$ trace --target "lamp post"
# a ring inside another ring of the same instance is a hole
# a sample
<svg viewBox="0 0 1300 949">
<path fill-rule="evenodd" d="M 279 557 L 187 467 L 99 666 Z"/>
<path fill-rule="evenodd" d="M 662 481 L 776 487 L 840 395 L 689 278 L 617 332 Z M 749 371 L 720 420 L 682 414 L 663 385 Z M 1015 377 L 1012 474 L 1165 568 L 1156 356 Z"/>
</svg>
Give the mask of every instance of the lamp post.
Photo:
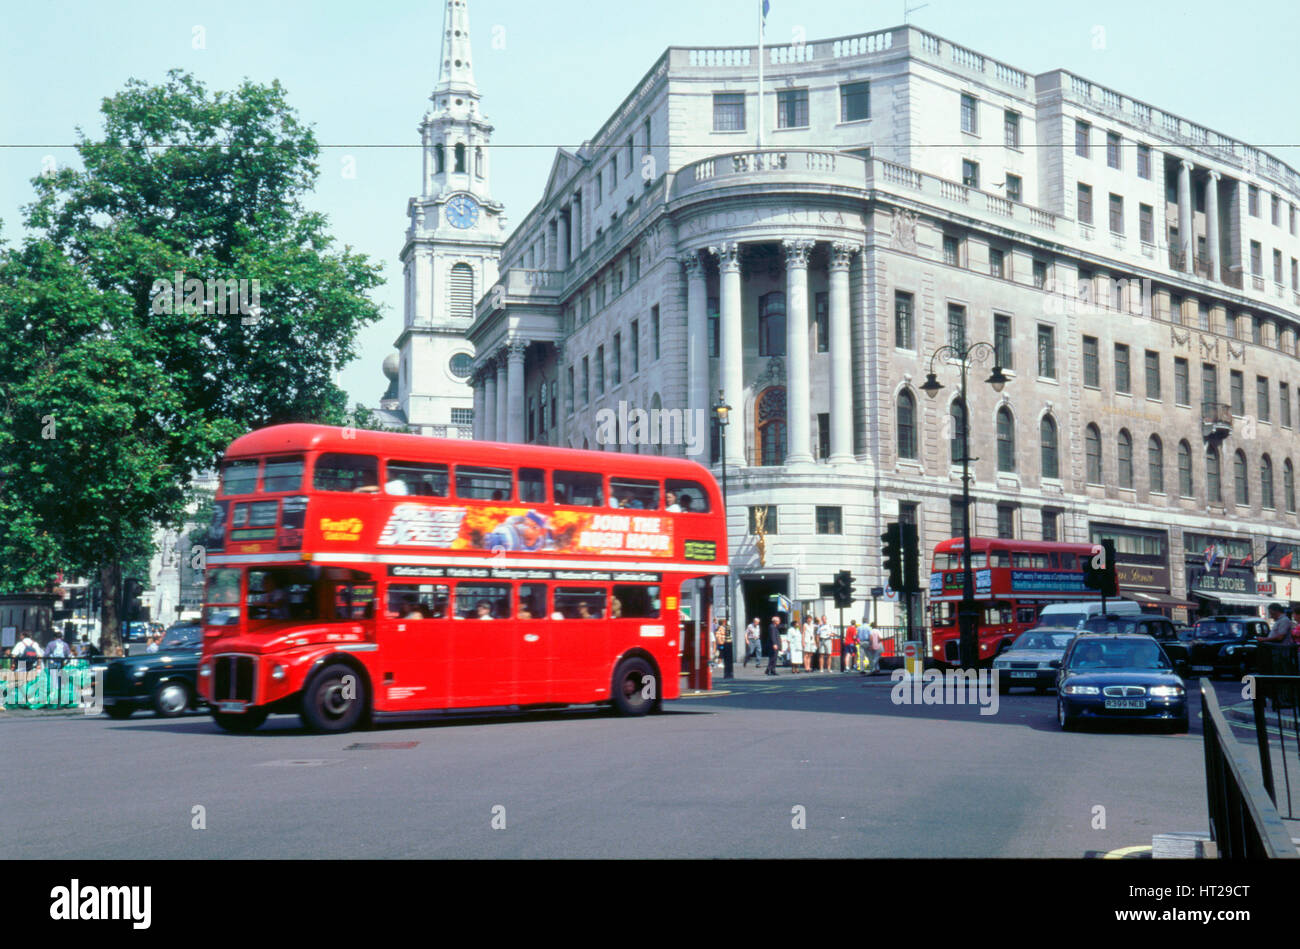
<svg viewBox="0 0 1300 949">
<path fill-rule="evenodd" d="M 719 427 L 722 469 L 722 487 L 724 507 L 724 524 L 728 509 L 727 497 L 726 434 L 731 407 L 726 403 L 723 390 L 719 390 L 718 400 L 711 406 Z M 734 672 L 733 640 L 734 632 L 732 612 L 730 606 L 730 568 L 728 563 L 724 589 L 724 608 L 727 624 L 727 638 L 721 649 L 724 665 L 724 679 L 732 679 Z"/>
<path fill-rule="evenodd" d="M 920 388 L 932 400 L 944 386 L 937 381 L 934 369 L 935 360 L 945 354 L 960 361 L 960 399 L 962 407 L 961 451 L 962 461 L 963 584 L 963 593 L 958 612 L 960 636 L 960 663 L 962 668 L 975 668 L 978 662 L 978 609 L 976 603 L 971 549 L 970 484 L 969 462 L 973 460 L 969 455 L 969 434 L 971 415 L 967 394 L 967 371 L 973 356 L 993 356 L 995 365 L 990 377 L 984 381 L 1000 393 L 1008 380 L 998 363 L 996 347 L 986 342 L 976 342 L 967 347 L 948 345 L 939 348 L 932 354 L 926 381 Z"/>
</svg>

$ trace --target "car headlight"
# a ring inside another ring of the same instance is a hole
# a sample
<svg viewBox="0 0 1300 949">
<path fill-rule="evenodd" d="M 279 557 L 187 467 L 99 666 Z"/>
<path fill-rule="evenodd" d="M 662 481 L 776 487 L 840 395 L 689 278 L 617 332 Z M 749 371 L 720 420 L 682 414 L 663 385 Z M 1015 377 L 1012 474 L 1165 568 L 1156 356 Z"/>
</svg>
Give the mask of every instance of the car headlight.
<svg viewBox="0 0 1300 949">
<path fill-rule="evenodd" d="M 273 680 L 280 681 L 285 680 L 287 673 L 284 667 L 279 664 L 275 664 L 272 668 L 270 675 Z"/>
<path fill-rule="evenodd" d="M 1158 697 L 1172 697 L 1184 695 L 1184 689 L 1180 686 L 1155 686 L 1148 691 L 1150 695 Z"/>
<path fill-rule="evenodd" d="M 1007 660 L 999 659 L 995 659 L 993 663 L 993 668 L 1000 670 L 1004 670 L 1010 667 L 1010 662 Z"/>
<path fill-rule="evenodd" d="M 1238 646 L 1228 646 L 1224 648 L 1223 653 L 1225 655 L 1233 655 L 1237 650 Z"/>
<path fill-rule="evenodd" d="M 1095 695 L 1099 694 L 1099 688 L 1095 686 L 1077 685 L 1066 685 L 1064 690 L 1066 694 L 1075 695 Z"/>
</svg>

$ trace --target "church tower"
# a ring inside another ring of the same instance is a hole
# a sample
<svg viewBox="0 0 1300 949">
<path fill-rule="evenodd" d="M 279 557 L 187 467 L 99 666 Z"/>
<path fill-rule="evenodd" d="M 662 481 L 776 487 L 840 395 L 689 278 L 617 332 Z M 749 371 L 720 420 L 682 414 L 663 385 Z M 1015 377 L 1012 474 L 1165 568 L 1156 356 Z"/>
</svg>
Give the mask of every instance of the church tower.
<svg viewBox="0 0 1300 949">
<path fill-rule="evenodd" d="M 397 398 L 407 423 L 424 434 L 471 437 L 473 394 L 468 381 L 474 350 L 464 336 L 472 322 L 476 302 L 497 279 L 500 252 L 506 231 L 502 204 L 491 197 L 488 147 L 493 129 L 482 112 L 473 73 L 467 0 L 446 0 L 444 17 L 440 77 L 430 98 L 431 105 L 419 126 L 423 159 L 422 188 L 408 203 L 409 224 L 400 256 L 404 280 L 404 326 L 395 344 L 399 352 Z"/>
</svg>

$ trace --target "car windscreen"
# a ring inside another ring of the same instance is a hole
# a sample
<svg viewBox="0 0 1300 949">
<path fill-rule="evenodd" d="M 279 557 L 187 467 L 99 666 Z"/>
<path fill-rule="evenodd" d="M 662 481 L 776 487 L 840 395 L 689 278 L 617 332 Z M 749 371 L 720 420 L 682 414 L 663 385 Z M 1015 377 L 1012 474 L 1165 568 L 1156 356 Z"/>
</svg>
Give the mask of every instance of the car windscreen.
<svg viewBox="0 0 1300 949">
<path fill-rule="evenodd" d="M 1083 623 L 1087 618 L 1087 614 L 1081 613 L 1060 613 L 1044 616 L 1040 616 L 1040 622 L 1048 625 L 1075 628 L 1081 628 Z"/>
<path fill-rule="evenodd" d="M 184 627 L 173 627 L 166 632 L 161 644 L 163 649 L 196 647 L 202 644 L 202 631 L 200 626 L 186 626 Z"/>
<path fill-rule="evenodd" d="M 1107 615 L 1094 615 L 1085 621 L 1083 629 L 1090 632 L 1117 634 L 1128 634 L 1136 631 L 1136 620 L 1130 617 L 1126 617 Z"/>
<path fill-rule="evenodd" d="M 1077 643 L 1069 661 L 1068 668 L 1072 671 L 1106 670 L 1110 669 L 1167 670 L 1172 668 L 1167 656 L 1154 640 L 1134 637 L 1130 639 L 1087 640 Z"/>
<path fill-rule="evenodd" d="M 1195 627 L 1195 638 L 1205 640 L 1228 639 L 1240 639 L 1245 635 L 1246 629 L 1245 623 L 1240 621 L 1201 621 Z"/>
<path fill-rule="evenodd" d="M 1031 649 L 1052 650 L 1064 650 L 1075 635 L 1071 632 L 1043 632 L 1030 630 L 1020 635 L 1012 644 L 1012 650 L 1027 650 Z"/>
</svg>

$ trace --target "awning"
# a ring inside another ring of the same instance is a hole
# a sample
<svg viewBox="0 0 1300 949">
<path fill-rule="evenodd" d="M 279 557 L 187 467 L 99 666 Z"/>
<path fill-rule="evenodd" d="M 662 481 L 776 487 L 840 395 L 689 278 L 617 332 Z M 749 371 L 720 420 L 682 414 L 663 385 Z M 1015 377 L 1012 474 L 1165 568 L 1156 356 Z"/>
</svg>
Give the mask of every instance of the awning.
<svg viewBox="0 0 1300 949">
<path fill-rule="evenodd" d="M 1123 598 L 1130 599 L 1142 605 L 1146 605 L 1162 607 L 1195 607 L 1194 603 L 1185 599 L 1168 596 L 1168 595 L 1135 591 L 1124 591 Z"/>
<path fill-rule="evenodd" d="M 1274 597 L 1267 597 L 1254 594 L 1211 592 L 1193 591 L 1193 595 L 1203 598 L 1213 600 L 1227 605 L 1256 607 L 1268 605 L 1279 601 Z"/>
</svg>

